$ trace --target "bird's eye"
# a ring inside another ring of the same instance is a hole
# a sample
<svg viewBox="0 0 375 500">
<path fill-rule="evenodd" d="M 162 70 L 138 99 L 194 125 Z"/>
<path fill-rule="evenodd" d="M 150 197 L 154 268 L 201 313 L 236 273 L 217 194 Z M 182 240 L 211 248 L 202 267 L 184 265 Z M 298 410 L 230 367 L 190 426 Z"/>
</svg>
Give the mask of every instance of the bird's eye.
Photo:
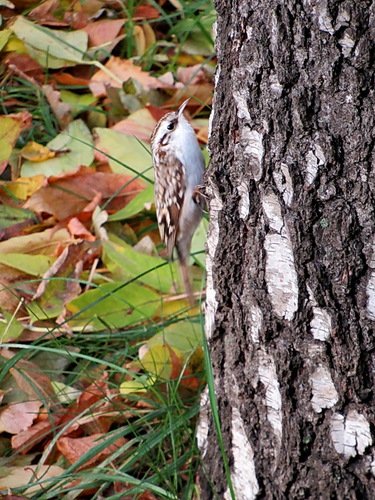
<svg viewBox="0 0 375 500">
<path fill-rule="evenodd" d="M 172 129 L 173 131 L 174 125 L 174 124 L 175 123 L 171 122 L 167 125 L 167 129 L 171 131 Z"/>
</svg>

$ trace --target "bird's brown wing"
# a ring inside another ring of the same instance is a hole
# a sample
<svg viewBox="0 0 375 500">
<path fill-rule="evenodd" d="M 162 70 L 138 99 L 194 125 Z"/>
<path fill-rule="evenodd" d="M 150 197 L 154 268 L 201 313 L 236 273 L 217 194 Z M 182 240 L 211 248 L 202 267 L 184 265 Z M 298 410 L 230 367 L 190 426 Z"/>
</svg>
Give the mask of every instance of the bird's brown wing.
<svg viewBox="0 0 375 500">
<path fill-rule="evenodd" d="M 155 200 L 158 224 L 161 237 L 167 248 L 168 254 L 171 259 L 174 248 L 175 246 L 179 228 L 179 221 L 182 208 L 184 201 L 185 185 L 185 173 L 183 165 L 175 156 L 167 155 L 157 163 L 159 164 L 155 169 Z"/>
</svg>

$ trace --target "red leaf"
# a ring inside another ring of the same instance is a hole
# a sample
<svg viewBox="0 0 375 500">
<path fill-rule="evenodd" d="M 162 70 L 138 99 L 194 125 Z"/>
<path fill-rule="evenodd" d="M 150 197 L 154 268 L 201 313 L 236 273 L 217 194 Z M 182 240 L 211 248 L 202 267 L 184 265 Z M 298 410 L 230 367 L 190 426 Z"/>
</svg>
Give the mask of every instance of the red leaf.
<svg viewBox="0 0 375 500">
<path fill-rule="evenodd" d="M 1 411 L 0 416 L 0 432 L 7 432 L 11 434 L 17 434 L 29 428 L 37 417 L 42 403 L 39 401 L 26 401 L 28 402 L 23 402 L 11 404 Z"/>
<path fill-rule="evenodd" d="M 96 446 L 108 436 L 105 434 L 98 433 L 93 435 L 79 438 L 63 437 L 57 440 L 57 448 L 68 461 L 72 464 L 79 460 L 81 457 L 91 449 Z M 117 449 L 124 445 L 126 441 L 122 436 L 115 441 L 117 442 L 110 444 L 103 450 L 82 465 L 78 470 L 88 467 L 103 460 L 105 458 L 117 451 Z"/>
</svg>

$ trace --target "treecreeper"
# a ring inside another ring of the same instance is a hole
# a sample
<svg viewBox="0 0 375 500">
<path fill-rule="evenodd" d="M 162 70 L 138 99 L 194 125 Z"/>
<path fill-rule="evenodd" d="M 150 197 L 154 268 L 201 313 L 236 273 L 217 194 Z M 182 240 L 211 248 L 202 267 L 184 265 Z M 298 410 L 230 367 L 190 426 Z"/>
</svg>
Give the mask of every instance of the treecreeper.
<svg viewBox="0 0 375 500">
<path fill-rule="evenodd" d="M 161 239 L 166 245 L 169 257 L 172 258 L 174 249 L 176 250 L 185 289 L 191 304 L 194 302 L 191 282 L 189 278 L 188 265 L 192 239 L 202 217 L 202 210 L 200 192 L 203 181 L 204 167 L 204 159 L 193 128 L 183 114 L 189 99 L 184 101 L 177 111 L 167 113 L 157 124 L 151 137 L 152 154 L 155 173 L 155 202 L 157 218 Z"/>
</svg>

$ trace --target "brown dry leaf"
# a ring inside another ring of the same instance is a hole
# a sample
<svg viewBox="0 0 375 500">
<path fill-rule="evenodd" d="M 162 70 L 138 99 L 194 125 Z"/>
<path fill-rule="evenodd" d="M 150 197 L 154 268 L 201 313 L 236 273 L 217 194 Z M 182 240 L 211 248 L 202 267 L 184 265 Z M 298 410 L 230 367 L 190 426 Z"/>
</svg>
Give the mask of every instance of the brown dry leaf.
<svg viewBox="0 0 375 500">
<path fill-rule="evenodd" d="M 56 117 L 59 124 L 62 129 L 66 128 L 68 124 L 72 121 L 71 108 L 69 104 L 62 102 L 60 96 L 61 96 L 60 92 L 56 90 L 50 85 L 43 85 L 42 89 L 49 103 L 52 110 Z"/>
<path fill-rule="evenodd" d="M 157 122 L 149 110 L 144 108 L 133 113 L 128 117 L 115 124 L 112 129 L 130 136 L 134 136 L 143 141 L 150 142 L 150 138 L 154 128 Z"/>
<path fill-rule="evenodd" d="M 28 16 L 29 18 L 38 22 L 38 24 L 53 26 L 68 26 L 68 24 L 55 17 L 54 14 L 59 8 L 61 3 L 59 0 L 46 0 L 36 7 L 29 12 Z"/>
<path fill-rule="evenodd" d="M 208 76 L 202 64 L 196 64 L 196 65 L 184 67 L 179 67 L 177 70 L 177 79 L 184 85 L 189 85 L 193 84 L 206 83 L 211 81 L 211 77 Z"/>
<path fill-rule="evenodd" d="M 89 47 L 93 47 L 102 45 L 111 41 L 116 38 L 119 33 L 124 25 L 124 19 L 114 19 L 112 20 L 107 19 L 93 22 L 92 22 L 82 29 L 88 34 Z"/>
<path fill-rule="evenodd" d="M 0 412 L 0 432 L 7 432 L 11 434 L 17 434 L 29 428 L 37 417 L 39 412 L 39 410 L 42 405 L 41 401 L 34 400 L 36 401 L 29 401 L 11 404 Z"/>
<path fill-rule="evenodd" d="M 136 7 L 133 17 L 133 20 L 138 20 L 155 19 L 159 17 L 160 17 L 160 13 L 156 8 L 149 5 L 140 5 Z"/>
<path fill-rule="evenodd" d="M 89 436 L 78 438 L 62 437 L 57 440 L 57 448 L 68 461 L 72 464 L 78 460 L 86 453 L 99 444 L 103 440 L 108 439 L 106 434 L 98 433 Z M 116 440 L 115 443 L 110 444 L 104 449 L 81 466 L 78 470 L 81 470 L 100 462 L 102 460 L 118 450 L 122 446 L 126 443 L 125 438 L 121 437 Z"/>
<path fill-rule="evenodd" d="M 28 309 L 35 318 L 42 319 L 53 318 L 57 317 L 57 323 L 63 322 L 65 315 L 65 305 L 78 296 L 81 292 L 81 288 L 78 281 L 83 269 L 84 260 L 91 257 L 88 251 L 90 248 L 88 243 L 82 241 L 79 243 L 66 247 L 58 258 L 43 276 L 35 294 L 32 299 L 33 301 L 28 305 Z M 57 277 L 65 279 L 49 279 Z"/>
<path fill-rule="evenodd" d="M 201 83 L 199 84 L 191 84 L 177 91 L 165 104 L 167 107 L 177 108 L 182 102 L 188 98 L 192 98 L 189 103 L 189 107 L 195 106 L 198 107 L 203 107 L 207 105 L 211 104 L 212 100 L 213 88 L 213 83 Z"/>
<path fill-rule="evenodd" d="M 101 70 L 94 74 L 89 85 L 91 92 L 97 97 L 102 97 L 107 95 L 106 87 L 110 87 L 121 88 L 123 83 L 130 78 L 137 80 L 145 90 L 149 90 L 159 88 L 165 88 L 169 86 L 159 79 L 151 76 L 148 72 L 143 71 L 140 67 L 135 65 L 131 60 L 124 60 L 118 57 L 112 56 L 108 61 L 105 66 L 108 72 L 105 72 Z M 109 71 L 113 76 L 112 78 L 108 73 Z"/>
<path fill-rule="evenodd" d="M 95 236 L 89 231 L 86 228 L 77 217 L 73 217 L 68 223 L 67 227 L 69 231 L 72 235 L 88 241 L 92 242 L 96 240 Z"/>
<path fill-rule="evenodd" d="M 49 186 L 42 188 L 31 196 L 24 206 L 38 213 L 48 213 L 53 215 L 58 220 L 64 220 L 83 211 L 88 204 L 100 193 L 102 200 L 107 199 L 116 193 L 116 198 L 121 198 L 123 206 L 127 203 L 139 192 L 144 188 L 143 184 L 137 180 L 131 180 L 131 177 L 121 174 L 98 172 L 90 168 L 82 167 L 80 170 L 72 175 L 56 178 L 49 178 Z M 125 186 L 122 190 L 121 186 Z"/>
<path fill-rule="evenodd" d="M 18 75 L 24 75 L 34 81 L 40 84 L 44 82 L 45 80 L 44 70 L 43 70 L 42 66 L 29 55 L 24 53 L 11 52 L 6 58 L 4 62 L 8 66 L 9 70 L 13 72 Z"/>
<path fill-rule="evenodd" d="M 55 400 L 55 393 L 50 380 L 48 376 L 44 374 L 40 368 L 36 364 L 31 361 L 21 359 L 16 362 L 13 368 L 10 368 L 10 373 L 15 380 L 19 388 L 33 400 L 40 400 L 47 401 L 51 403 Z M 8 349 L 2 349 L 0 355 L 6 359 L 12 359 L 15 354 L 14 352 Z"/>
<path fill-rule="evenodd" d="M 88 86 L 90 80 L 89 78 L 85 78 L 81 76 L 77 76 L 67 73 L 62 73 L 54 73 L 51 77 L 51 79 L 58 83 L 62 85 L 71 85 L 84 86 Z"/>
<path fill-rule="evenodd" d="M 48 437 L 52 430 L 52 428 L 56 423 L 51 417 L 47 420 L 39 421 L 32 426 L 28 429 L 19 433 L 11 438 L 11 443 L 13 450 L 18 450 L 21 454 L 25 454 L 40 442 Z"/>
<path fill-rule="evenodd" d="M 48 479 L 60 475 L 65 471 L 61 467 L 54 465 L 29 465 L 27 466 L 21 466 L 9 467 L 7 472 L 8 472 L 6 477 L 0 478 L 0 489 L 6 491 L 15 488 L 25 486 L 29 483 L 33 483 L 39 480 L 44 481 L 48 484 Z M 25 492 L 29 499 L 31 494 L 38 493 L 43 494 L 45 487 L 43 483 L 30 487 Z"/>
<path fill-rule="evenodd" d="M 57 247 L 64 247 L 74 241 L 66 229 L 48 229 L 42 232 L 19 236 L 15 236 L 5 241 L 0 242 L 0 253 L 24 253 L 26 250 L 29 255 L 54 255 L 56 251 Z M 31 278 L 23 272 L 4 265 L 0 264 L 0 303 L 5 311 L 13 312 L 19 304 L 21 294 L 17 292 L 17 282 Z M 35 289 L 35 283 L 31 283 L 27 286 L 32 294 Z"/>
<path fill-rule="evenodd" d="M 69 407 L 60 421 L 60 425 L 66 424 L 74 420 L 71 426 L 69 426 L 63 434 L 67 435 L 75 431 L 81 427 L 81 424 L 85 425 L 89 422 L 92 428 L 94 427 L 96 432 L 104 432 L 108 431 L 107 418 L 105 414 L 104 416 L 104 421 L 100 421 L 103 416 L 100 412 L 100 408 L 106 405 L 110 393 L 106 379 L 108 373 L 104 372 L 102 379 L 88 386 L 75 402 Z M 76 418 L 84 412 L 86 413 L 80 418 Z M 84 411 L 90 408 L 90 412 L 86 412 Z"/>
</svg>

